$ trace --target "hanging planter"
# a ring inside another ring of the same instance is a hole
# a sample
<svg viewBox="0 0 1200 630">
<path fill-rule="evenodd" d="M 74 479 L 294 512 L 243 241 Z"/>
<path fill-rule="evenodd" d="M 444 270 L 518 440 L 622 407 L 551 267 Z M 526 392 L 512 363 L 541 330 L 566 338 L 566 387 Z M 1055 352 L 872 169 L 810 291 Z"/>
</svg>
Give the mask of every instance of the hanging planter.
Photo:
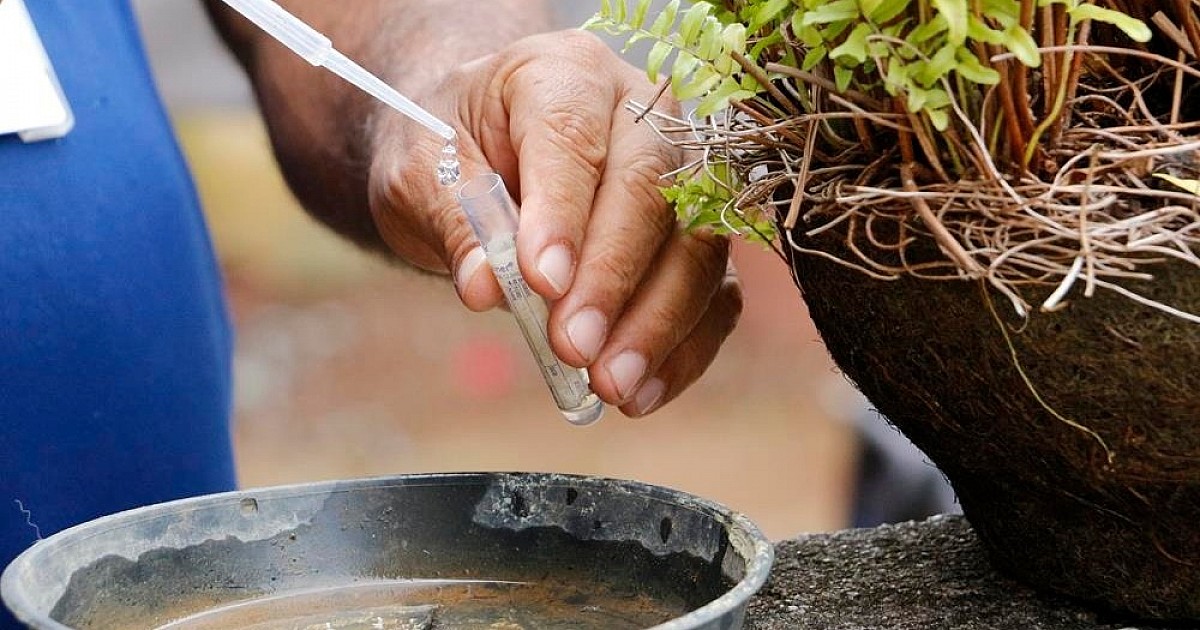
<svg viewBox="0 0 1200 630">
<path fill-rule="evenodd" d="M 1200 7 L 1188 0 L 715 0 L 668 4 L 662 13 L 649 14 L 648 1 L 607 1 L 589 26 L 653 44 L 646 65 L 653 80 L 665 73 L 675 97 L 699 103 L 692 117 L 678 119 L 632 104 L 669 141 L 696 151 L 697 160 L 676 174 L 665 192 L 684 220 L 773 245 L 791 269 L 834 360 L 880 410 L 934 460 L 953 483 L 965 512 L 1000 567 L 1036 586 L 1144 617 L 1200 620 L 1200 257 Z"/>
</svg>

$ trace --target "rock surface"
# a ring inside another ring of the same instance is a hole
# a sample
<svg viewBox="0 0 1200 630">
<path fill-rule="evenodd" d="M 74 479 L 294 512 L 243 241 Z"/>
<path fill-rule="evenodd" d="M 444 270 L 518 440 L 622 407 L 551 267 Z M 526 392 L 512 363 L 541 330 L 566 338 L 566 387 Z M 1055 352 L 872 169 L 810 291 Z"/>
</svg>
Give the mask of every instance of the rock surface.
<svg viewBox="0 0 1200 630">
<path fill-rule="evenodd" d="M 942 516 L 925 521 L 801 537 L 778 544 L 771 578 L 750 605 L 746 630 L 1150 630 L 1158 628 L 1200 628 L 1200 622 L 1166 627 L 1123 623 L 1065 599 L 1039 593 L 1002 575 L 990 566 L 981 544 L 964 517 Z"/>
</svg>

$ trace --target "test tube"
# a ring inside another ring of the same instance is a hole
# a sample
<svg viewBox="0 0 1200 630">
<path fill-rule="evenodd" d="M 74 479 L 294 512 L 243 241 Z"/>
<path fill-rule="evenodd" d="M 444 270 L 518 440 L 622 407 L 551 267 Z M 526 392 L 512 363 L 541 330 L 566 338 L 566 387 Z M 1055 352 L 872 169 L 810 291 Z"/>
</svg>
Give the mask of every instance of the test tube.
<svg viewBox="0 0 1200 630">
<path fill-rule="evenodd" d="M 458 190 L 457 197 L 482 247 L 514 317 L 535 358 L 558 407 L 568 422 L 580 426 L 592 424 L 602 416 L 604 408 L 602 401 L 591 391 L 586 370 L 573 367 L 562 362 L 552 350 L 547 331 L 549 306 L 526 283 L 518 267 L 516 251 L 517 215 L 516 204 L 509 195 L 500 176 L 493 172 L 470 179 Z"/>
</svg>

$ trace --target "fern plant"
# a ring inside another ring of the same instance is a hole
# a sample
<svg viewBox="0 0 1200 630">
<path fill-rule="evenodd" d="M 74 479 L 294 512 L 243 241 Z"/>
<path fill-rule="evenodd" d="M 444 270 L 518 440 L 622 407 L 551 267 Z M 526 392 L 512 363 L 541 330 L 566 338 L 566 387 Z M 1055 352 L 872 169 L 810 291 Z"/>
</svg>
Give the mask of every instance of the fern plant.
<svg viewBox="0 0 1200 630">
<path fill-rule="evenodd" d="M 736 116 L 751 117 L 764 127 L 779 122 L 761 146 L 778 141 L 811 144 L 800 121 L 820 119 L 821 149 L 831 154 L 845 152 L 847 139 L 871 150 L 881 137 L 894 136 L 903 162 L 916 166 L 919 179 L 942 182 L 1026 171 L 1043 172 L 1060 166 L 1041 159 L 1058 138 L 1078 76 L 1080 56 L 1068 49 L 1098 23 L 1136 43 L 1146 42 L 1152 35 L 1145 22 L 1121 10 L 1086 0 L 693 0 L 689 5 L 673 0 L 652 16 L 650 0 L 603 0 L 599 12 L 586 26 L 624 38 L 630 44 L 651 41 L 645 67 L 652 82 L 665 75 L 676 99 L 695 102 L 695 116 L 718 128 Z M 711 168 L 711 164 L 742 160 L 747 151 L 718 152 L 678 177 L 666 192 L 688 224 L 707 224 L 762 240 L 774 237 L 762 211 L 742 195 L 752 179 L 746 168 Z M 1035 72 L 1045 90 L 1039 97 L 1029 95 Z"/>
</svg>

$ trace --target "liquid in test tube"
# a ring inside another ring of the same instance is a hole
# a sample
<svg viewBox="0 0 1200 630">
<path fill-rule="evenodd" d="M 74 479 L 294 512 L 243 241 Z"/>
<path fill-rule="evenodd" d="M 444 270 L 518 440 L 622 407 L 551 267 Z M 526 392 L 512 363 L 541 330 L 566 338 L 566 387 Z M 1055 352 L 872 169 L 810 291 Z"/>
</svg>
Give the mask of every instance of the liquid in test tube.
<svg viewBox="0 0 1200 630">
<path fill-rule="evenodd" d="M 566 365 L 553 353 L 547 331 L 549 309 L 544 300 L 529 287 L 519 270 L 516 254 L 517 212 L 515 203 L 508 194 L 503 181 L 498 174 L 491 173 L 472 178 L 459 189 L 457 197 L 476 235 L 513 314 L 537 362 L 558 407 L 568 422 L 577 425 L 590 425 L 603 415 L 603 402 L 591 391 L 586 370 Z"/>
</svg>

